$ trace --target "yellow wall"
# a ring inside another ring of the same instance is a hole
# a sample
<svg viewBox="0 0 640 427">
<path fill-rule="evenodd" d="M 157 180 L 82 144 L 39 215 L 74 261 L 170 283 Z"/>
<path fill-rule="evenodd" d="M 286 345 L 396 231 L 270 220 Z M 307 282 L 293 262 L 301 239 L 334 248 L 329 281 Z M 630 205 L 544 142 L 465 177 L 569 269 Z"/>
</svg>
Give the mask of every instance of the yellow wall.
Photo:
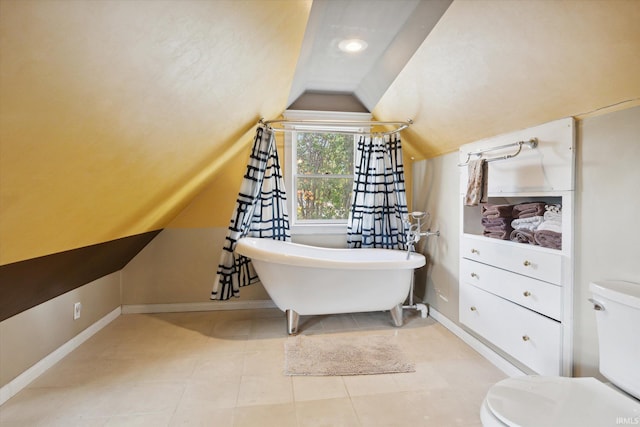
<svg viewBox="0 0 640 427">
<path fill-rule="evenodd" d="M 382 120 L 411 117 L 415 122 L 405 137 L 424 159 L 455 151 L 462 144 L 570 116 L 577 116 L 615 104 L 628 108 L 640 102 L 640 2 L 636 0 L 606 0 L 601 1 L 563 0 L 546 1 L 536 0 L 505 1 L 497 0 L 455 0 L 374 109 L 375 116 Z"/>
<path fill-rule="evenodd" d="M 228 156 L 251 142 L 243 139 L 260 117 L 278 116 L 285 107 L 310 7 L 310 1 L 136 1 L 17 1 L 0 1 L 0 209 L 0 265 L 162 228 L 227 164 Z M 222 198 L 237 191 L 223 186 L 216 189 Z"/>
<path fill-rule="evenodd" d="M 233 152 L 226 152 L 221 161 L 220 171 L 202 191 L 198 193 L 184 210 L 168 224 L 166 228 L 187 228 L 228 227 L 229 223 L 243 178 L 253 142 L 255 131 L 255 126 L 240 139 Z"/>
<path fill-rule="evenodd" d="M 311 4 L 310 0 L 184 1 L 70 1 L 64 0 L 30 1 L 2 0 L 0 8 L 0 265 L 167 227 L 227 227 L 258 117 L 276 118 L 284 111 Z M 374 109 L 374 116 L 381 120 L 414 119 L 414 125 L 403 134 L 406 162 L 453 151 L 461 144 L 570 115 L 579 115 L 618 103 L 626 109 L 640 100 L 640 25 L 640 2 L 633 0 L 588 1 L 576 0 L 539 1 L 456 0 Z"/>
</svg>

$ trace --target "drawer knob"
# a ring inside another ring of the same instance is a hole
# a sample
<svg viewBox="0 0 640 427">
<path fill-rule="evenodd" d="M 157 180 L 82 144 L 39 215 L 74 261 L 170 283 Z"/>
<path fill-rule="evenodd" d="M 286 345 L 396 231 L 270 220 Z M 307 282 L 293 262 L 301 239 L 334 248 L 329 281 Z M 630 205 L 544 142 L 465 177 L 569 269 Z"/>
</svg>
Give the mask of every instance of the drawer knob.
<svg viewBox="0 0 640 427">
<path fill-rule="evenodd" d="M 599 311 L 604 311 L 605 309 L 604 305 L 600 302 L 592 298 L 589 298 L 588 301 L 590 301 L 593 305 L 594 310 Z"/>
<path fill-rule="evenodd" d="M 470 309 L 472 311 L 476 311 L 477 310 L 475 306 L 471 306 Z"/>
<path fill-rule="evenodd" d="M 524 297 L 528 297 L 532 295 L 531 294 L 529 291 L 524 291 L 526 292 L 523 292 Z"/>
<path fill-rule="evenodd" d="M 523 262 L 523 264 L 526 268 L 527 267 L 531 266 L 532 264 L 530 261 L 526 260 Z"/>
<path fill-rule="evenodd" d="M 523 335 L 522 338 L 523 341 L 525 342 L 530 340 L 530 339 L 527 335 Z"/>
<path fill-rule="evenodd" d="M 478 254 L 479 256 L 479 250 L 478 250 L 474 248 L 472 248 L 471 251 L 472 254 Z"/>
<path fill-rule="evenodd" d="M 479 278 L 478 274 L 472 272 L 471 275 L 472 279 L 473 278 L 479 279 Z"/>
</svg>

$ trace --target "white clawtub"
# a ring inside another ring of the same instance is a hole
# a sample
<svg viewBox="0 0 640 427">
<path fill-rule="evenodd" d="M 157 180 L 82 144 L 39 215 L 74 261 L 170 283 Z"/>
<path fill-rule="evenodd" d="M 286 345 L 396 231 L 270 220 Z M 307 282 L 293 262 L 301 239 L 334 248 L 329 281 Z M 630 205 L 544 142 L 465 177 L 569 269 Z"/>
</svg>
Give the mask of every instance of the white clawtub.
<svg viewBox="0 0 640 427">
<path fill-rule="evenodd" d="M 405 251 L 381 249 L 338 249 L 317 247 L 269 239 L 245 237 L 237 241 L 236 252 L 251 259 L 263 285 L 277 307 L 287 314 L 287 329 L 289 334 L 297 334 L 298 315 L 313 315 L 390 310 L 395 326 L 402 326 L 402 304 L 408 296 L 414 269 L 425 265 L 425 257 L 420 254 Z"/>
</svg>

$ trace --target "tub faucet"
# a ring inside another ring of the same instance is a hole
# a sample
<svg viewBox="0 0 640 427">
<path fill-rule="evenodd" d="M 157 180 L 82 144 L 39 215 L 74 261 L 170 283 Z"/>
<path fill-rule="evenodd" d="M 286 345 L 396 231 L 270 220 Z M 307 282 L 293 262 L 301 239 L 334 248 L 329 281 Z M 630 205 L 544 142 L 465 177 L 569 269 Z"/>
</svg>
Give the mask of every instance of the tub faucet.
<svg viewBox="0 0 640 427">
<path fill-rule="evenodd" d="M 412 252 L 415 252 L 415 244 L 419 242 L 422 237 L 436 236 L 440 236 L 440 231 L 431 231 L 430 227 L 427 231 L 422 231 L 422 220 L 430 215 L 428 213 L 417 211 L 412 212 L 405 218 L 404 223 L 407 235 L 407 259 L 410 259 Z M 402 305 L 402 309 L 411 309 L 420 311 L 422 318 L 426 318 L 429 310 L 427 305 L 423 303 L 414 303 L 414 277 L 412 275 L 408 299 L 408 304 Z M 413 218 L 416 222 L 412 223 L 409 217 Z"/>
<path fill-rule="evenodd" d="M 440 236 L 440 231 L 431 231 L 430 227 L 427 231 L 422 231 L 422 220 L 430 215 L 429 214 L 421 211 L 416 211 L 409 213 L 409 216 L 417 221 L 413 224 L 409 219 L 405 219 L 404 224 L 407 231 L 407 259 L 409 259 L 411 252 L 415 252 L 415 244 L 419 242 L 422 237 L 436 236 Z"/>
</svg>

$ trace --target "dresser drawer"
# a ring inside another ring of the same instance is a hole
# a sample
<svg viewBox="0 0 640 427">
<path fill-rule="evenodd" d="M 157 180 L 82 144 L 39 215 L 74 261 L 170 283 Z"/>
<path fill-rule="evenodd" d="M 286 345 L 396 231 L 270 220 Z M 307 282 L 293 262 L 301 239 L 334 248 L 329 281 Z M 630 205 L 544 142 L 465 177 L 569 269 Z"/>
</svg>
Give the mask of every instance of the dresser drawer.
<svg viewBox="0 0 640 427">
<path fill-rule="evenodd" d="M 561 286 L 562 266 L 562 253 L 554 253 L 531 246 L 482 237 L 476 238 L 465 236 L 461 242 L 461 257 L 491 265 L 530 277 L 556 284 Z"/>
<path fill-rule="evenodd" d="M 460 311 L 460 322 L 539 374 L 544 375 L 561 375 L 561 324 L 557 322 L 474 286 L 462 283 L 460 287 L 459 307 Z"/>
<path fill-rule="evenodd" d="M 462 259 L 460 267 L 461 281 L 478 287 L 540 313 L 557 320 L 561 320 L 562 300 L 562 288 L 552 284 L 467 259 Z"/>
</svg>

